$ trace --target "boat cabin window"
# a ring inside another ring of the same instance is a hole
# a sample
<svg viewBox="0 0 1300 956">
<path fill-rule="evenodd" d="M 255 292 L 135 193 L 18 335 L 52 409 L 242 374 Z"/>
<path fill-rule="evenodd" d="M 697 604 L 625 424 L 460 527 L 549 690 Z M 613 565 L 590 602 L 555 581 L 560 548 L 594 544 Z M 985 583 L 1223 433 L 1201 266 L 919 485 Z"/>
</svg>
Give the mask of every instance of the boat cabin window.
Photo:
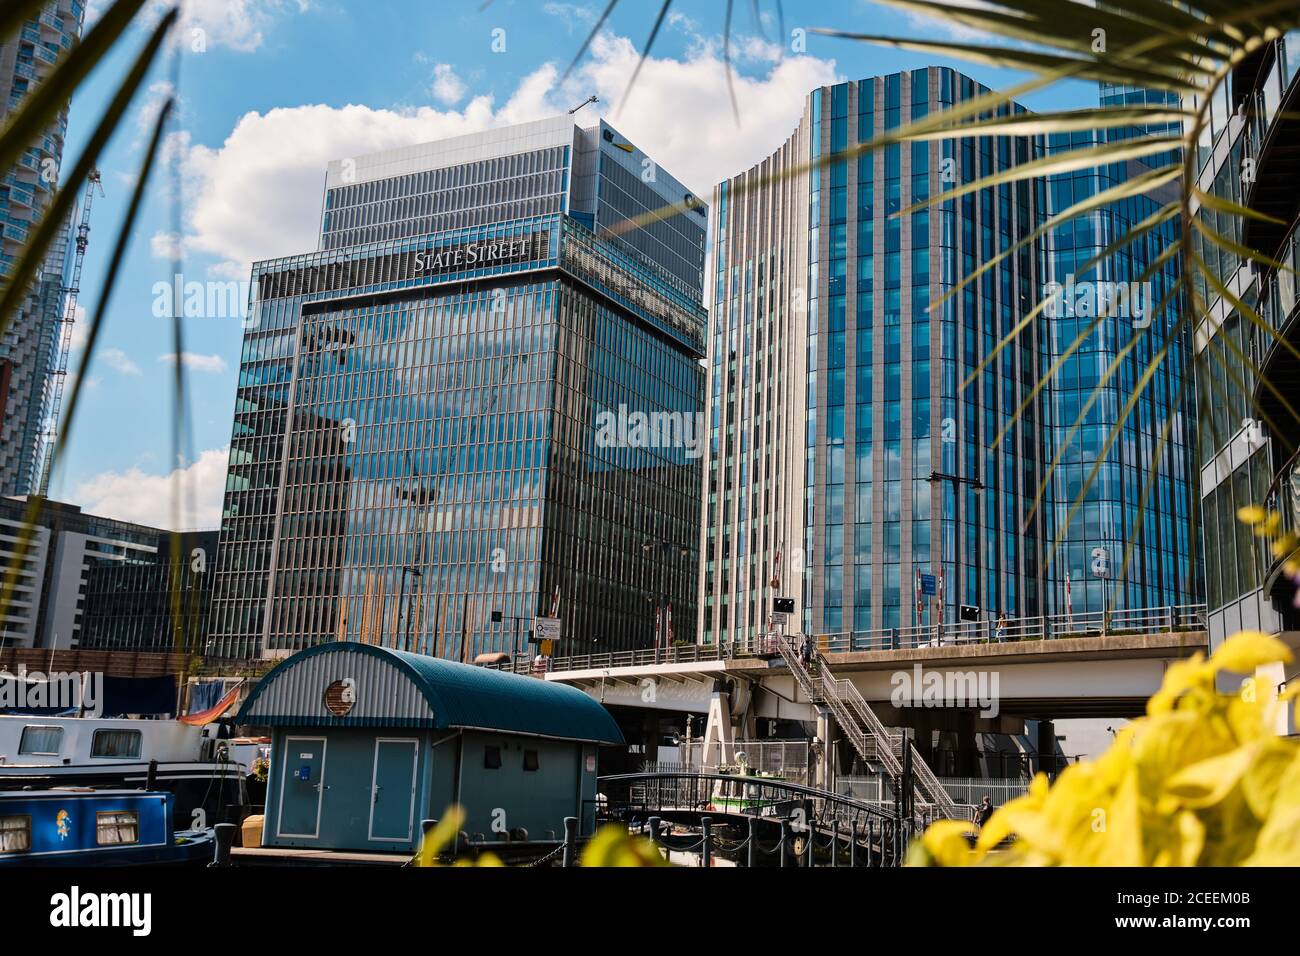
<svg viewBox="0 0 1300 956">
<path fill-rule="evenodd" d="M 55 726 L 38 726 L 33 725 L 23 727 L 19 748 L 19 753 L 25 755 L 40 755 L 57 756 L 60 751 L 63 728 Z"/>
<path fill-rule="evenodd" d="M 139 842 L 139 814 L 134 811 L 114 811 L 96 813 L 97 823 L 96 843 L 100 846 L 134 844 Z"/>
<path fill-rule="evenodd" d="M 93 736 L 91 757 L 128 758 L 140 758 L 142 735 L 139 730 L 96 730 Z"/>
<path fill-rule="evenodd" d="M 31 847 L 31 831 L 32 827 L 30 815 L 9 815 L 0 817 L 0 853 L 28 852 Z"/>
<path fill-rule="evenodd" d="M 484 750 L 484 765 L 485 769 L 500 769 L 502 765 L 501 748 L 498 746 L 486 746 Z"/>
<path fill-rule="evenodd" d="M 527 772 L 534 772 L 539 770 L 539 753 L 535 750 L 524 750 L 523 770 Z"/>
</svg>

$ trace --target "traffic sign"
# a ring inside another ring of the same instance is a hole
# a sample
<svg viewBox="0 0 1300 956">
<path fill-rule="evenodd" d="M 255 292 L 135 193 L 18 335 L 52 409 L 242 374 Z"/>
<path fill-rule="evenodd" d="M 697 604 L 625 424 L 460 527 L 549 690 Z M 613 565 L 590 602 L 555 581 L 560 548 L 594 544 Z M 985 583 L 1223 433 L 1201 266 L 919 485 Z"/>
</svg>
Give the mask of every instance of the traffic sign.
<svg viewBox="0 0 1300 956">
<path fill-rule="evenodd" d="M 921 592 L 924 595 L 936 595 L 937 591 L 936 576 L 932 574 L 920 574 Z"/>
<path fill-rule="evenodd" d="M 536 641 L 559 641 L 561 637 L 561 620 L 556 617 L 539 617 L 534 620 L 534 636 Z"/>
</svg>

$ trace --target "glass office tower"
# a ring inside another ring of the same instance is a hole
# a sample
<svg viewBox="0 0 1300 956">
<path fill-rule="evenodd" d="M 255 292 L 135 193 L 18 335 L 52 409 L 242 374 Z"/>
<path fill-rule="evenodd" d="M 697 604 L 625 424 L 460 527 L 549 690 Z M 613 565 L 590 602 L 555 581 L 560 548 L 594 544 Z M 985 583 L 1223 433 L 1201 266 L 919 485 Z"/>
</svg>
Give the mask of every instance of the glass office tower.
<svg viewBox="0 0 1300 956">
<path fill-rule="evenodd" d="M 1104 257 L 1102 252 L 1179 196 L 1176 181 L 1081 215 L 1046 236 L 1049 281 L 1062 295 L 1047 317 L 1048 371 L 1059 356 L 1062 360 L 1047 389 L 1051 454 L 1059 458 L 1047 488 L 1046 541 L 1054 556 L 1044 567 L 1050 613 L 1101 611 L 1104 607 L 1155 608 L 1193 603 L 1201 599 L 1199 545 L 1193 539 L 1195 394 L 1191 364 L 1192 324 L 1186 320 L 1187 298 L 1175 292 L 1181 266 L 1176 256 L 1145 275 L 1161 254 L 1177 241 L 1180 224 L 1175 217 Z M 1179 160 L 1176 151 L 1052 176 L 1049 185 L 1050 213 L 1059 213 L 1119 185 Z M 1093 148 L 1127 138 L 1179 134 L 1178 128 L 1148 126 L 1054 134 L 1048 144 L 1051 151 Z M 1177 95 L 1168 92 L 1102 85 L 1099 101 L 1106 107 L 1142 104 L 1177 106 Z M 1114 440 L 1110 434 L 1122 414 L 1125 422 Z M 1158 360 L 1154 373 L 1144 382 L 1147 367 Z M 1136 392 L 1139 396 L 1126 415 L 1125 405 Z"/>
<path fill-rule="evenodd" d="M 717 187 L 710 382 L 711 414 L 701 593 L 703 641 L 745 639 L 764 630 L 770 596 L 796 597 L 801 629 L 817 633 L 875 630 L 934 623 L 941 588 L 948 620 L 961 602 L 1017 614 L 1040 614 L 1041 516 L 1030 518 L 1029 507 L 1045 461 L 1039 399 L 1029 396 L 1046 350 L 1038 327 L 1027 328 L 965 392 L 960 384 L 1037 299 L 1042 265 L 1032 247 L 1016 253 L 932 314 L 930 305 L 945 287 L 1032 231 L 1045 207 L 1045 189 L 1038 179 L 970 193 L 903 218 L 895 214 L 930 196 L 1042 155 L 1039 141 L 988 137 L 890 147 L 804 174 L 773 175 L 848 148 L 987 90 L 949 68 L 930 68 L 818 89 L 810 95 L 799 129 L 772 158 Z M 936 593 L 916 605 L 917 575 L 934 576 Z M 998 449 L 989 447 L 1005 426 L 1009 431 Z"/>
<path fill-rule="evenodd" d="M 700 300 L 706 219 L 703 203 L 606 124 L 579 130 L 568 116 L 331 163 L 318 252 L 254 265 L 252 306 L 243 350 L 208 651 L 219 656 L 281 656 L 326 640 L 358 640 L 468 660 L 482 652 L 520 650 L 536 616 L 559 615 L 564 629 L 558 654 L 651 646 L 672 639 L 694 640 L 705 315 Z"/>
<path fill-rule="evenodd" d="M 1065 517 L 1153 346 L 1142 342 L 1068 444 L 1069 428 L 1107 362 L 1130 338 L 1121 318 L 1104 323 L 1043 387 L 1038 386 L 1082 326 L 1076 316 L 1042 316 L 1025 327 L 964 390 L 962 385 L 1052 286 L 1166 199 L 1153 193 L 1016 248 L 1050 216 L 1138 170 L 1109 168 L 1052 179 L 1038 177 L 964 193 L 963 185 L 1044 156 L 1054 145 L 1040 137 L 978 137 L 892 146 L 808 171 L 808 165 L 989 90 L 952 69 L 935 67 L 821 88 L 810 95 L 798 129 L 772 157 L 716 187 L 709 372 L 710 432 L 700 584 L 701 641 L 746 640 L 766 630 L 773 596 L 796 598 L 795 628 L 818 634 L 858 633 L 958 621 L 959 605 L 975 605 L 983 619 L 1062 613 L 1066 570 L 1073 577 L 1073 611 L 1101 608 L 1104 594 L 1122 607 L 1180 604 L 1197 592 L 1187 577 L 1189 515 L 1186 363 L 1191 341 L 1183 339 L 1101 466 L 1101 480 L 1066 528 Z M 1093 576 L 1092 548 L 1104 549 L 1113 577 L 1121 564 L 1157 438 L 1172 415 L 1171 445 L 1157 473 L 1148 522 L 1123 592 Z M 1168 237 L 1163 231 L 1121 257 L 1108 279 L 1136 279 Z M 930 306 L 960 280 L 1004 252 L 1008 254 L 935 310 Z M 898 212 L 950 190 L 954 197 L 903 217 Z M 1167 271 L 1151 281 L 1157 296 L 1173 282 Z M 1058 474 L 1045 477 L 1062 444 Z"/>
</svg>

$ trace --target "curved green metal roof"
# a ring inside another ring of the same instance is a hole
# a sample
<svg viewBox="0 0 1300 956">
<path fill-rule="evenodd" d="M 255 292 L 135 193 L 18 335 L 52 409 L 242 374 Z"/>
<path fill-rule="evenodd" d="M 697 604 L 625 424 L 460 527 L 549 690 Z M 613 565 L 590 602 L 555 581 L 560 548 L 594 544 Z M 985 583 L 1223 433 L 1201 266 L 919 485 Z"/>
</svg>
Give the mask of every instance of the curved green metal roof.
<svg viewBox="0 0 1300 956">
<path fill-rule="evenodd" d="M 376 646 L 351 642 L 330 642 L 301 651 L 278 664 L 261 681 L 243 705 L 236 720 L 247 725 L 308 727 L 413 726 L 436 728 L 478 728 L 619 745 L 625 741 L 612 715 L 598 702 L 573 686 Z M 355 681 L 357 703 L 347 716 L 336 716 L 324 708 L 324 690 L 331 682 L 348 677 Z"/>
</svg>

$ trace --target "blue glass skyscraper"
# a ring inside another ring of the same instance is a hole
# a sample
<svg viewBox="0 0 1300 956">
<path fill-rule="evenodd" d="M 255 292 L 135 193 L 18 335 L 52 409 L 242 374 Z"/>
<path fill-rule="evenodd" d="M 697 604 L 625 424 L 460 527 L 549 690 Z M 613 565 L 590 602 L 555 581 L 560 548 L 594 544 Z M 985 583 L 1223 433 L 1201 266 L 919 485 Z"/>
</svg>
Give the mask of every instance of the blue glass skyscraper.
<svg viewBox="0 0 1300 956">
<path fill-rule="evenodd" d="M 1112 579 L 1122 562 L 1158 434 L 1174 415 L 1170 447 L 1160 462 L 1144 534 L 1116 604 L 1122 607 L 1180 604 L 1197 593 L 1188 573 L 1190 503 L 1187 430 L 1191 393 L 1182 389 L 1190 340 L 1180 341 L 1099 470 L 1102 476 L 1066 529 L 1064 520 L 1124 403 L 1158 334 L 1136 347 L 1077 435 L 1065 442 L 1075 416 L 1109 359 L 1129 341 L 1131 330 L 1110 319 L 1048 382 L 1043 379 L 1074 337 L 1078 319 L 1042 316 L 1026 325 L 976 374 L 1052 286 L 1164 199 L 1155 194 L 1094 214 L 1044 239 L 1027 240 L 1054 213 L 1138 171 L 1111 167 L 1054 179 L 1036 176 L 973 191 L 968 184 L 1046 156 L 1055 145 L 1043 137 L 978 136 L 895 145 L 819 166 L 826 159 L 989 90 L 949 68 L 933 67 L 814 90 L 796 132 L 770 158 L 716 186 L 709 366 L 710 424 L 700 586 L 702 641 L 750 640 L 767 629 L 773 596 L 795 597 L 798 629 L 815 635 L 878 632 L 957 620 L 959 604 L 976 605 L 982 616 L 1027 617 L 1064 612 L 1064 576 L 1072 573 L 1074 610 L 1100 609 L 1106 584 L 1092 577 L 1092 549 L 1102 549 Z M 1167 229 L 1121 255 L 1108 279 L 1136 278 L 1168 237 Z M 997 257 L 998 261 L 936 309 L 937 299 Z M 947 191 L 952 197 L 903 216 L 902 211 Z M 1151 282 L 1157 298 L 1173 281 L 1167 269 Z"/>
<path fill-rule="evenodd" d="M 1195 506 L 1195 393 L 1191 365 L 1192 323 L 1183 320 L 1190 303 L 1176 290 L 1181 262 L 1174 255 L 1152 271 L 1148 269 L 1177 239 L 1180 224 L 1176 216 L 1107 254 L 1102 253 L 1179 196 L 1176 181 L 1080 215 L 1046 236 L 1047 278 L 1060 291 L 1056 306 L 1040 320 L 1048 330 L 1042 375 L 1061 360 L 1047 387 L 1050 446 L 1057 461 L 1047 488 L 1045 543 L 1053 555 L 1044 570 L 1048 610 L 1056 614 L 1116 608 L 1154 608 L 1193 603 L 1201 598 L 1201 572 L 1192 536 L 1192 511 Z M 1048 211 L 1053 215 L 1178 160 L 1177 151 L 1051 176 Z M 1052 135 L 1048 146 L 1053 152 L 1097 147 L 1131 137 L 1176 134 L 1176 128 L 1147 126 Z M 1102 86 L 1100 96 L 1102 106 L 1147 105 L 1177 107 L 1177 96 L 1163 91 Z M 1110 434 L 1120 417 L 1125 420 L 1116 440 Z M 1127 415 L 1124 407 L 1140 388 L 1140 394 Z M 1150 364 L 1157 363 L 1148 382 L 1143 379 Z M 1071 578 L 1067 608 L 1066 573 Z"/>
</svg>

